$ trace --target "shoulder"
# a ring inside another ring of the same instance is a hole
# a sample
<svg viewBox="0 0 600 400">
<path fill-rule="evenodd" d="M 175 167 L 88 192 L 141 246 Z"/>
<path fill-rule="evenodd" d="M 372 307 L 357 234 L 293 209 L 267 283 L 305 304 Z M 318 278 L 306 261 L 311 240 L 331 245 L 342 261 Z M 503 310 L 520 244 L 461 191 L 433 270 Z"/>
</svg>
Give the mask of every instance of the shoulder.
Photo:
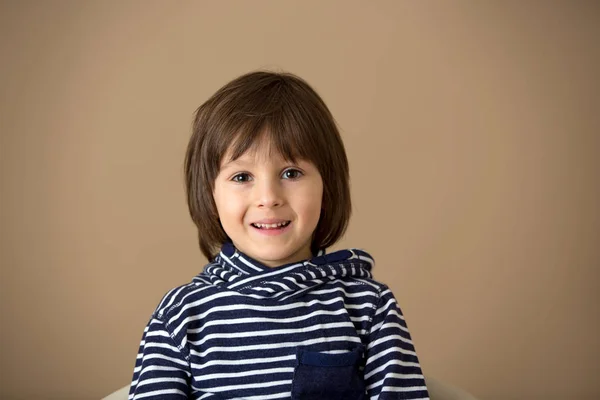
<svg viewBox="0 0 600 400">
<path fill-rule="evenodd" d="M 372 270 L 375 268 L 375 261 L 372 255 L 365 250 L 355 247 L 340 250 L 314 258 L 312 261 L 318 264 L 343 265 L 346 269 L 342 269 L 342 273 L 336 276 L 336 280 L 346 281 L 353 285 L 357 285 L 361 286 L 361 290 L 370 292 L 378 297 L 384 292 L 389 289 L 388 286 L 380 282 L 373 278 Z"/>
<path fill-rule="evenodd" d="M 347 250 L 353 255 L 348 259 L 351 261 L 359 261 L 363 267 L 366 267 L 369 273 L 367 277 L 362 277 L 355 279 L 358 281 L 370 287 L 379 294 L 380 297 L 394 297 L 391 288 L 386 284 L 377 280 L 373 275 L 373 270 L 375 270 L 375 260 L 373 256 L 365 250 L 360 248 L 351 248 Z"/>
<path fill-rule="evenodd" d="M 355 278 L 354 280 L 362 285 L 375 294 L 379 297 L 383 296 L 386 293 L 391 292 L 391 289 L 387 285 L 376 280 L 372 278 Z"/>
<path fill-rule="evenodd" d="M 199 297 L 204 290 L 208 288 L 207 284 L 195 281 L 172 288 L 164 295 L 154 311 L 153 317 L 162 320 L 168 319 L 170 315 L 176 314 L 184 305 L 192 302 Z"/>
</svg>

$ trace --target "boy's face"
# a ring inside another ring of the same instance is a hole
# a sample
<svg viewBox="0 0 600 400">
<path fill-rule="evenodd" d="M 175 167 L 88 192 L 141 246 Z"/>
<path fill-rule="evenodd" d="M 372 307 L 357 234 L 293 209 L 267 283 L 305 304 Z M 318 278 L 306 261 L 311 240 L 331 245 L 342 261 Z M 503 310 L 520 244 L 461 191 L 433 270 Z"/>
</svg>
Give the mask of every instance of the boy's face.
<svg viewBox="0 0 600 400">
<path fill-rule="evenodd" d="M 269 154 L 269 145 L 259 144 L 255 150 L 251 149 L 236 160 L 231 161 L 228 153 L 223 159 L 220 171 L 215 181 L 214 198 L 221 223 L 226 233 L 238 249 L 266 266 L 274 267 L 306 259 L 312 256 L 310 247 L 312 238 L 320 217 L 323 191 L 323 184 L 321 176 L 317 169 L 312 163 L 300 160 L 295 164 L 287 161 L 276 152 Z"/>
</svg>

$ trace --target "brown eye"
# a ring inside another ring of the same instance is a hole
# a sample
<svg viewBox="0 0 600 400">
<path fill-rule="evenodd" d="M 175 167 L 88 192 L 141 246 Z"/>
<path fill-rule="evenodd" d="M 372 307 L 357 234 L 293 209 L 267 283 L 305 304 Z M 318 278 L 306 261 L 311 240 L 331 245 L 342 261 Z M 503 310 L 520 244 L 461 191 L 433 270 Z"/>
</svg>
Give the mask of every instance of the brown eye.
<svg viewBox="0 0 600 400">
<path fill-rule="evenodd" d="M 288 179 L 293 180 L 300 178 L 303 174 L 302 172 L 296 169 L 292 169 L 292 168 L 284 171 L 282 176 L 283 176 L 284 179 Z"/>
<path fill-rule="evenodd" d="M 247 182 L 251 179 L 249 174 L 245 173 L 239 173 L 232 177 L 231 180 L 237 183 L 245 183 Z"/>
</svg>

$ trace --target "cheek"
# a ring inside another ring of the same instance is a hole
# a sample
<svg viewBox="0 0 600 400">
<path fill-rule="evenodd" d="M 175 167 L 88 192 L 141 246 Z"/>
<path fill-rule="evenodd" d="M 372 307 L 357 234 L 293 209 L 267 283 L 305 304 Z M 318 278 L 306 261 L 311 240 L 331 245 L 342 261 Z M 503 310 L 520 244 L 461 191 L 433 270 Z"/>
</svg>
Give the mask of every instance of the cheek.
<svg viewBox="0 0 600 400">
<path fill-rule="evenodd" d="M 323 190 L 322 185 L 317 184 L 313 184 L 308 187 L 302 197 L 302 208 L 304 213 L 307 220 L 316 225 L 319 219 L 321 213 L 322 205 Z"/>
<path fill-rule="evenodd" d="M 245 208 L 241 202 L 235 199 L 231 198 L 227 198 L 225 201 L 221 202 L 221 206 L 217 209 L 219 210 L 219 215 L 228 219 L 238 219 L 243 217 L 245 212 Z"/>
<path fill-rule="evenodd" d="M 213 196 L 219 217 L 224 225 L 231 221 L 235 221 L 241 219 L 244 215 L 245 212 L 244 197 L 237 192 L 216 190 L 215 191 Z"/>
</svg>

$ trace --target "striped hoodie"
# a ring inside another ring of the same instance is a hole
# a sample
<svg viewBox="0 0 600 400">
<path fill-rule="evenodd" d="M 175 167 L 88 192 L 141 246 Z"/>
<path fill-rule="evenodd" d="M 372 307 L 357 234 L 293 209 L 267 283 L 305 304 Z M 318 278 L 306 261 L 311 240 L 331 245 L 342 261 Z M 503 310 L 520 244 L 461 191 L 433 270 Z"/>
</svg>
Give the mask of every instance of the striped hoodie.
<svg viewBox="0 0 600 400">
<path fill-rule="evenodd" d="M 235 249 L 231 244 L 225 244 L 217 258 L 189 283 L 171 290 L 165 295 L 153 314 L 143 334 L 134 370 L 129 399 L 205 399 L 216 400 L 235 399 L 258 400 L 278 399 L 347 400 L 428 399 L 428 393 L 416 353 L 402 313 L 390 289 L 372 279 L 371 271 L 374 261 L 368 253 L 354 249 L 318 255 L 306 261 L 273 268 L 266 267 Z"/>
</svg>

